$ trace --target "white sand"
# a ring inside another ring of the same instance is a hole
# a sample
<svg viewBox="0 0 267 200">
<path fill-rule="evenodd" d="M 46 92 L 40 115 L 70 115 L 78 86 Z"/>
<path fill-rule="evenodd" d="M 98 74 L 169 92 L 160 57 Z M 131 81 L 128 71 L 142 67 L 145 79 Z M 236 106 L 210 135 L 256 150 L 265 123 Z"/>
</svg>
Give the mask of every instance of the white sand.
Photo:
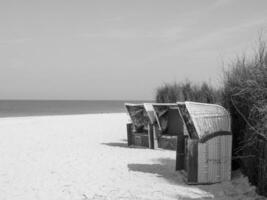
<svg viewBox="0 0 267 200">
<path fill-rule="evenodd" d="M 184 183 L 182 175 L 174 170 L 175 164 L 175 152 L 166 150 L 153 150 L 127 147 L 125 125 L 128 120 L 127 114 L 92 114 L 88 115 L 56 116 L 15 118 L 0 118 L 0 200 L 34 200 L 38 199 L 47 200 L 73 200 L 102 199 L 106 200 L 129 199 L 149 199 L 153 200 L 184 199 L 256 199 L 255 188 L 248 184 L 247 179 L 239 175 L 231 182 L 206 186 L 189 186 Z"/>
</svg>

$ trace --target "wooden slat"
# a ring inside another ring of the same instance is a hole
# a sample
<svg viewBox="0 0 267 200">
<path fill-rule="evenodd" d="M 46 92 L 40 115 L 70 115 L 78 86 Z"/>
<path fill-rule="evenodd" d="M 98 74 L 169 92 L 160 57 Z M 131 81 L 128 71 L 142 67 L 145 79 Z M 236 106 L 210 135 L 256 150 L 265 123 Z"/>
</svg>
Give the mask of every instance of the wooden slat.
<svg viewBox="0 0 267 200">
<path fill-rule="evenodd" d="M 186 135 L 185 140 L 185 150 L 184 148 L 185 153 L 184 168 L 187 174 L 188 168 L 188 159 L 189 161 L 188 157 L 189 159 L 188 148 L 188 138 Z"/>
<path fill-rule="evenodd" d="M 154 149 L 154 137 L 153 130 L 154 132 L 153 128 L 153 125 L 152 124 L 148 124 L 148 139 L 149 147 L 150 149 Z"/>
<path fill-rule="evenodd" d="M 208 181 L 208 170 L 207 153 L 207 144 L 205 143 L 199 143 L 198 146 L 198 181 L 201 183 L 207 183 Z"/>
<path fill-rule="evenodd" d="M 153 126 L 153 132 L 152 130 L 153 136 L 153 141 L 154 149 L 155 149 L 159 148 L 158 139 L 159 130 L 157 126 Z"/>
<path fill-rule="evenodd" d="M 127 123 L 126 128 L 127 126 L 127 136 L 128 146 L 132 145 L 132 132 L 133 124 L 131 123 Z"/>
<path fill-rule="evenodd" d="M 224 169 L 223 174 L 224 172 L 224 178 L 223 180 L 225 181 L 230 180 L 228 175 L 232 173 L 228 171 L 231 170 L 231 144 L 229 144 L 230 140 L 229 139 L 233 136 L 225 136 L 225 141 L 224 148 L 225 148 L 223 157 L 224 161 Z"/>
<path fill-rule="evenodd" d="M 227 138 L 226 136 L 225 149 L 226 147 L 225 152 L 225 164 L 224 168 L 225 167 L 224 171 L 225 175 L 225 180 L 230 180 L 230 178 L 229 174 L 230 174 L 232 173 L 228 171 L 231 170 L 231 152 L 232 154 L 231 150 L 232 152 L 231 148 L 232 144 L 228 142 L 231 142 L 231 137 L 233 136 L 228 136 Z"/>
<path fill-rule="evenodd" d="M 232 163 L 232 136 L 227 136 L 228 140 L 228 146 L 229 144 L 228 153 L 228 167 L 227 171 L 228 173 L 227 180 L 231 180 Z"/>
<path fill-rule="evenodd" d="M 221 173 L 220 171 L 221 175 L 221 179 L 223 182 L 226 178 L 225 168 L 226 162 L 226 145 L 225 147 L 226 143 L 226 136 L 220 136 L 221 138 L 221 168 L 220 166 Z"/>
<path fill-rule="evenodd" d="M 177 142 L 176 149 L 177 147 L 176 154 L 176 170 L 180 170 L 184 169 L 184 165 L 185 165 L 184 161 L 185 157 L 185 140 L 184 135 L 178 135 L 177 138 Z"/>
<path fill-rule="evenodd" d="M 222 161 L 221 157 L 222 159 L 221 154 L 221 136 L 219 136 L 216 138 L 217 152 L 216 158 L 217 162 L 216 164 L 217 164 L 216 178 L 216 182 L 222 181 L 221 180 L 221 168 L 222 162 L 220 161 Z"/>
<path fill-rule="evenodd" d="M 188 164 L 187 177 L 188 183 L 197 183 L 198 181 L 198 147 L 198 141 L 196 140 L 188 139 Z"/>
<path fill-rule="evenodd" d="M 214 156 L 214 144 L 212 140 L 214 139 L 210 140 L 207 141 L 208 145 L 208 182 L 212 183 L 214 180 L 214 168 L 215 168 L 213 160 L 215 159 Z"/>
<path fill-rule="evenodd" d="M 151 124 L 152 124 L 156 123 L 156 121 L 154 109 L 152 103 L 144 103 L 144 107 L 146 111 L 149 118 Z"/>
</svg>

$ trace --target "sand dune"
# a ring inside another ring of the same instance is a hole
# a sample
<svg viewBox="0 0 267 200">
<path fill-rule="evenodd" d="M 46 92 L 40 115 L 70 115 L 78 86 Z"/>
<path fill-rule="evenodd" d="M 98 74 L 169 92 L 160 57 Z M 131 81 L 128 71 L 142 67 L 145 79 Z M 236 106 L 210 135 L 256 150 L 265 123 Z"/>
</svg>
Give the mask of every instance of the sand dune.
<svg viewBox="0 0 267 200">
<path fill-rule="evenodd" d="M 102 199 L 106 200 L 129 199 L 167 200 L 174 199 L 256 199 L 255 188 L 249 185 L 246 178 L 239 174 L 230 182 L 206 186 L 189 186 L 184 183 L 182 175 L 174 171 L 175 163 L 175 152 L 166 150 L 153 150 L 127 147 L 125 125 L 128 120 L 126 114 L 121 113 L 117 114 L 100 114 L 57 116 L 25 117 L 17 118 L 0 118 L 0 199 L 17 200 L 33 200 L 37 199 L 48 200 L 75 200 Z"/>
</svg>

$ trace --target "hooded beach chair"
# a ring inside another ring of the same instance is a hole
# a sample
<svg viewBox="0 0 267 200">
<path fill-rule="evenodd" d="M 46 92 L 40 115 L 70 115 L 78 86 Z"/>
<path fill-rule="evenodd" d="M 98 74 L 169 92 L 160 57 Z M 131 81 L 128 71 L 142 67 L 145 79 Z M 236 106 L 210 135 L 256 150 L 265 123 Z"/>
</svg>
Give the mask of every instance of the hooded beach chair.
<svg viewBox="0 0 267 200">
<path fill-rule="evenodd" d="M 149 115 L 145 108 L 144 104 L 134 104 L 126 103 L 125 106 L 128 113 L 130 117 L 131 121 L 130 123 L 127 123 L 127 134 L 128 146 L 132 145 L 137 146 L 148 147 L 153 149 L 154 148 L 153 129 L 153 122 L 151 121 L 152 117 L 151 119 L 153 113 L 149 112 Z"/>
<path fill-rule="evenodd" d="M 166 149 L 175 150 L 177 149 L 177 145 L 179 145 L 180 141 L 183 143 L 184 139 L 184 135 L 187 135 L 187 131 L 182 119 L 178 110 L 178 105 L 175 103 L 156 103 L 152 104 L 155 115 L 156 121 L 157 126 L 155 126 L 154 134 L 158 142 L 153 145 L 156 147 Z M 183 144 L 180 144 L 181 145 L 183 146 Z"/>
<path fill-rule="evenodd" d="M 176 169 L 182 171 L 188 184 L 208 184 L 231 180 L 232 139 L 231 126 L 231 120 L 229 112 L 221 106 L 214 104 L 208 104 L 192 102 L 186 102 L 183 104 L 177 103 L 180 113 L 188 131 L 188 136 L 185 136 L 184 148 L 177 148 L 177 152 Z"/>
</svg>

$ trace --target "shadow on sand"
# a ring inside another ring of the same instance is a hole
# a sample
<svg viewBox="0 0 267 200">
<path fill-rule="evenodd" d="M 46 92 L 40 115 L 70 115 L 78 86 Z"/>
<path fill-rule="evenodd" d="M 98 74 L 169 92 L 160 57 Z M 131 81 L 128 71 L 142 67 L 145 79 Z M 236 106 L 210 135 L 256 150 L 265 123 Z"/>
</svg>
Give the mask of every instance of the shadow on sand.
<svg viewBox="0 0 267 200">
<path fill-rule="evenodd" d="M 128 164 L 128 168 L 131 172 L 132 171 L 155 174 L 157 177 L 161 177 L 173 184 L 179 184 L 183 183 L 184 184 L 183 178 L 180 172 L 175 171 L 175 160 L 173 159 L 166 158 L 162 158 L 160 159 L 154 160 L 158 163 L 154 164 Z"/>
<path fill-rule="evenodd" d="M 199 186 L 194 186 L 188 185 L 186 184 L 182 175 L 179 171 L 175 171 L 175 160 L 173 159 L 165 158 L 155 159 L 156 164 L 128 164 L 128 169 L 131 171 L 146 173 L 154 174 L 157 177 L 163 178 L 164 179 L 171 184 L 176 185 L 177 189 L 178 190 L 176 196 L 175 194 L 175 198 L 180 199 L 188 200 L 195 199 L 195 200 L 199 199 L 214 199 L 214 195 L 203 188 L 197 187 Z"/>
<path fill-rule="evenodd" d="M 111 142 L 109 143 L 102 143 L 100 144 L 105 145 L 113 147 L 129 148 L 131 148 L 126 144 L 128 143 L 115 142 Z"/>
<path fill-rule="evenodd" d="M 129 148 L 136 149 L 146 149 L 145 147 L 137 146 L 128 146 L 128 144 L 124 142 L 111 142 L 109 143 L 102 143 L 100 144 L 112 147 Z"/>
</svg>

